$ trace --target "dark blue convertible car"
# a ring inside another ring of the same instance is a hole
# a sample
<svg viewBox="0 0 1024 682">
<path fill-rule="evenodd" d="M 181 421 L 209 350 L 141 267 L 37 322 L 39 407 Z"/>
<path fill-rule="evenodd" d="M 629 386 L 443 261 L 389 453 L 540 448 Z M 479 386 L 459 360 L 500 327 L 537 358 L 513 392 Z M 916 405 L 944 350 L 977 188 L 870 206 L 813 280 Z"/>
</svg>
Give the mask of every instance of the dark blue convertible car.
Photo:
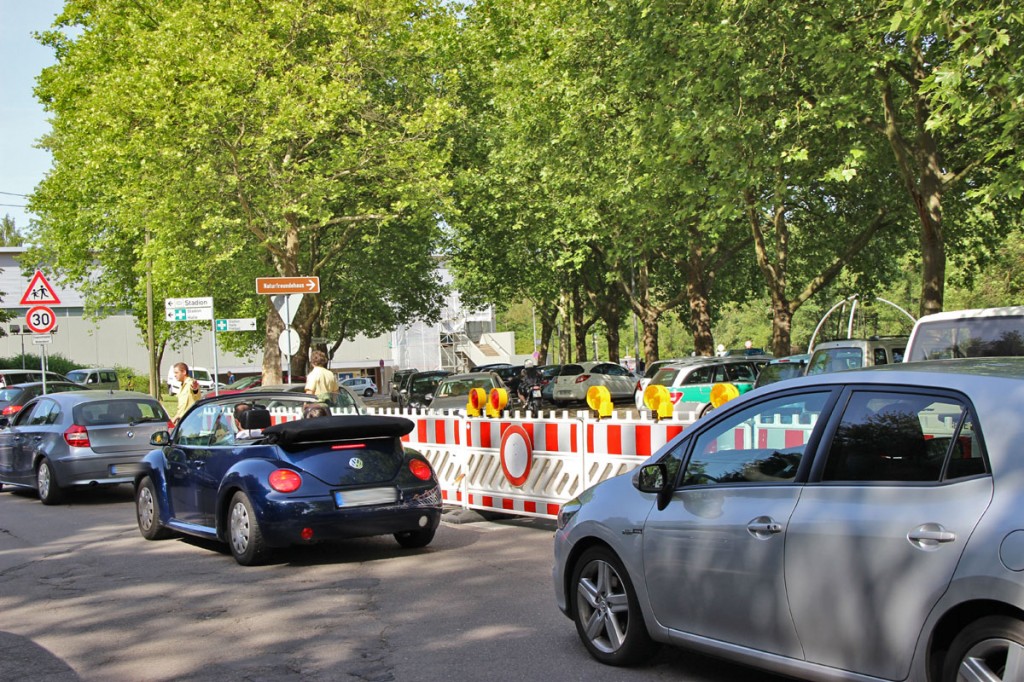
<svg viewBox="0 0 1024 682">
<path fill-rule="evenodd" d="M 172 433 L 158 432 L 150 442 L 160 447 L 146 455 L 141 473 L 135 479 L 137 520 L 142 536 L 153 541 L 181 533 L 227 542 L 236 560 L 244 566 L 265 562 L 273 548 L 338 539 L 393 534 L 401 547 L 414 548 L 429 545 L 441 518 L 442 499 L 439 484 L 429 462 L 419 453 L 404 448 L 401 439 L 415 425 L 405 418 L 348 414 L 293 420 L 271 425 L 282 418 L 278 408 L 302 406 L 314 397 L 291 393 L 235 394 L 198 402 Z"/>
</svg>

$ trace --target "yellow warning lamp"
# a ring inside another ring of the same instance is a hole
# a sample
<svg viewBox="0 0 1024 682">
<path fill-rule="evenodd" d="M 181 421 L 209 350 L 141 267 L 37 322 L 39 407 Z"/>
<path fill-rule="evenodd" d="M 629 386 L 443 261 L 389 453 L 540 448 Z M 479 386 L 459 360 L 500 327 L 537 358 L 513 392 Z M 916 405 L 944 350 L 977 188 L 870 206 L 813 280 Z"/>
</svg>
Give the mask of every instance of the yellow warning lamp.
<svg viewBox="0 0 1024 682">
<path fill-rule="evenodd" d="M 671 396 L 668 390 L 664 385 L 656 384 L 650 384 L 644 389 L 643 400 L 644 404 L 653 412 L 657 420 L 672 417 L 674 407 L 671 400 Z"/>
<path fill-rule="evenodd" d="M 717 408 L 729 401 L 739 396 L 739 391 L 736 386 L 730 383 L 718 383 L 713 385 L 710 394 L 710 402 L 713 407 Z"/>
<path fill-rule="evenodd" d="M 474 388 L 470 390 L 467 400 L 466 410 L 468 415 L 474 417 L 479 417 L 485 406 L 487 400 L 486 393 L 483 388 Z"/>
<path fill-rule="evenodd" d="M 612 413 L 613 403 L 607 387 L 599 385 L 589 387 L 586 397 L 588 406 L 598 414 L 598 418 L 610 417 Z"/>
<path fill-rule="evenodd" d="M 504 409 L 508 402 L 508 394 L 505 388 L 493 388 L 490 393 L 487 403 L 486 412 L 487 416 L 492 418 L 499 417 Z"/>
</svg>

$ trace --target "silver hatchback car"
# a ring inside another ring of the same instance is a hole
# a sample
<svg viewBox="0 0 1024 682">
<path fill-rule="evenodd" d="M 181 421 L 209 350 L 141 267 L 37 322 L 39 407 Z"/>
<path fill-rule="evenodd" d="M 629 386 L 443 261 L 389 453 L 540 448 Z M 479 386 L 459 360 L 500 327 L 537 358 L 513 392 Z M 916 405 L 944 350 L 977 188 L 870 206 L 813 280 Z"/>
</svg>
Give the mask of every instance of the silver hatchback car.
<svg viewBox="0 0 1024 682">
<path fill-rule="evenodd" d="M 133 482 L 136 473 L 141 470 L 141 460 L 152 448 L 149 442 L 152 433 L 168 430 L 168 417 L 161 404 L 151 397 L 138 392 L 81 390 L 43 395 L 30 402 L 9 421 L 4 416 L 0 423 L 8 427 L 0 431 L 0 489 L 5 485 L 34 488 L 45 505 L 60 503 L 65 490 L 74 486 L 110 485 Z"/>
<path fill-rule="evenodd" d="M 783 674 L 814 680 L 1024 680 L 1024 358 L 988 358 L 905 364 L 795 379 L 758 389 L 727 404 L 687 430 L 632 473 L 597 484 L 561 507 L 555 539 L 554 586 L 558 607 L 574 621 L 583 644 L 599 661 L 620 666 L 644 661 L 655 642 L 676 644 Z"/>
</svg>

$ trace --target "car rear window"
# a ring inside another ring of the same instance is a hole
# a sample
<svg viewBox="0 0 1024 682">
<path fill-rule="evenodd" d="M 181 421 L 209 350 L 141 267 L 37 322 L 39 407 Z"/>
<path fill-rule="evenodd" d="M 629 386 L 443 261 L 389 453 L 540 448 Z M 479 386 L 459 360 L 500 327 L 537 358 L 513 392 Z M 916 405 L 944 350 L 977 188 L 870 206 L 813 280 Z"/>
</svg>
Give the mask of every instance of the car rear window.
<svg viewBox="0 0 1024 682">
<path fill-rule="evenodd" d="M 152 400 L 120 399 L 93 401 L 77 404 L 73 410 L 74 422 L 79 425 L 88 426 L 167 421 L 169 417 L 160 404 Z"/>
<path fill-rule="evenodd" d="M 652 379 L 650 384 L 661 385 L 668 387 L 673 386 L 678 375 L 681 370 L 679 368 L 669 367 L 664 367 L 659 369 Z"/>
<path fill-rule="evenodd" d="M 559 374 L 559 376 L 576 376 L 584 373 L 584 369 L 581 365 L 575 364 L 564 365 Z"/>
<path fill-rule="evenodd" d="M 87 371 L 79 370 L 74 370 L 65 374 L 69 380 L 75 382 L 84 382 L 88 373 Z"/>
<path fill-rule="evenodd" d="M 805 374 L 810 375 L 860 368 L 864 366 L 863 352 L 860 348 L 852 347 L 840 347 L 815 351 Z"/>
</svg>

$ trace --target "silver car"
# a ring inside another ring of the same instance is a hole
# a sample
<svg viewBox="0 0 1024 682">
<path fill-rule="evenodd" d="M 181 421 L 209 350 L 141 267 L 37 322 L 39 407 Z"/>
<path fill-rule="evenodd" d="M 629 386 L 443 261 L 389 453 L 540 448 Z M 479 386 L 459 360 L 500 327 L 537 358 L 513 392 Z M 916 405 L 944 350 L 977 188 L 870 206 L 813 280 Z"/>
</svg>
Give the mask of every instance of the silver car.
<svg viewBox="0 0 1024 682">
<path fill-rule="evenodd" d="M 61 501 L 64 490 L 73 486 L 108 485 L 132 482 L 144 455 L 152 449 L 149 443 L 152 433 L 168 430 L 168 415 L 158 401 L 139 392 L 81 390 L 40 396 L 29 403 L 8 422 L 6 418 L 0 420 L 10 425 L 0 433 L 0 488 L 6 485 L 36 489 L 43 504 L 55 504 Z"/>
<path fill-rule="evenodd" d="M 819 680 L 1024 680 L 1024 456 L 1024 358 L 988 358 L 905 364 L 793 379 L 753 391 L 719 408 L 672 441 L 632 473 L 597 484 L 561 507 L 555 539 L 554 586 L 558 607 L 574 621 L 583 644 L 596 659 L 616 666 L 647 659 L 655 642 L 675 644 L 791 676 Z"/>
<path fill-rule="evenodd" d="M 443 378 L 429 399 L 429 408 L 436 410 L 465 410 L 471 390 L 481 388 L 488 397 L 494 388 L 506 388 L 504 383 L 497 373 L 489 371 L 479 371 L 470 373 L 447 376 Z"/>
</svg>

